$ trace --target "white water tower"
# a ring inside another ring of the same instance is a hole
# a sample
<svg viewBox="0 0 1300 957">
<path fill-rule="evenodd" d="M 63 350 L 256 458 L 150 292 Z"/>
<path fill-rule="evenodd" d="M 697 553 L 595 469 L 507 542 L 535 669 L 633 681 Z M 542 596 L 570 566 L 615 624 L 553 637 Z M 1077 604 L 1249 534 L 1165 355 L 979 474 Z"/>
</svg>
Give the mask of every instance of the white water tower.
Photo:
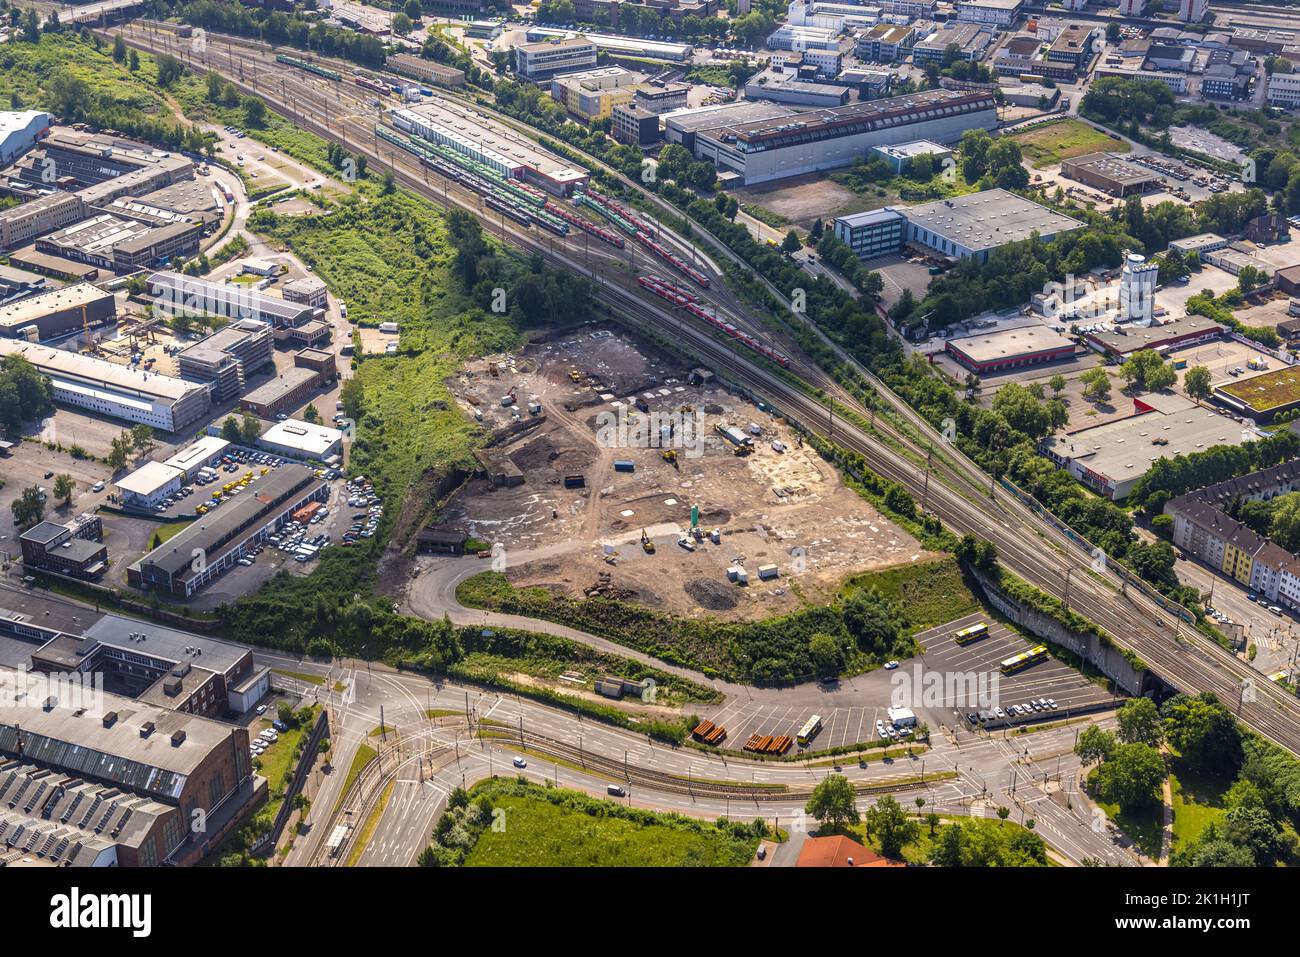
<svg viewBox="0 0 1300 957">
<path fill-rule="evenodd" d="M 1129 251 L 1125 257 L 1120 283 L 1119 298 L 1119 321 L 1142 321 L 1150 325 L 1154 317 L 1154 296 L 1158 273 L 1158 265 L 1153 262 L 1148 262 L 1144 256 Z"/>
</svg>

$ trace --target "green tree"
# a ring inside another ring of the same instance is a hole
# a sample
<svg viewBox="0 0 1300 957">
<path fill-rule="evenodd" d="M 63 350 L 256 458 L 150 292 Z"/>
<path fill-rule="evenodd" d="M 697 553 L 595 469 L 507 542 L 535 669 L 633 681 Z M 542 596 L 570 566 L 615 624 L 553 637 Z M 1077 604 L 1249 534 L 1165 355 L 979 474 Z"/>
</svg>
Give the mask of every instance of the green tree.
<svg viewBox="0 0 1300 957">
<path fill-rule="evenodd" d="M 322 417 L 314 404 L 309 404 L 304 413 L 304 420 L 310 423 L 316 424 L 322 422 Z"/>
<path fill-rule="evenodd" d="M 1115 802 L 1126 812 L 1159 802 L 1159 787 L 1166 776 L 1163 758 L 1157 749 L 1141 742 L 1117 745 L 1109 760 L 1102 764 L 1097 773 L 1098 791 L 1103 800 Z"/>
<path fill-rule="evenodd" d="M 1084 387 L 1082 394 L 1084 398 L 1093 403 L 1104 403 L 1110 398 L 1111 389 L 1110 378 L 1104 367 L 1098 366 L 1083 373 L 1079 378 Z"/>
<path fill-rule="evenodd" d="M 132 444 L 136 451 L 143 452 L 152 446 L 154 438 L 154 431 L 152 427 L 146 424 L 141 423 L 133 426 L 130 431 Z"/>
<path fill-rule="evenodd" d="M 918 827 L 915 821 L 908 817 L 905 811 L 892 795 L 885 795 L 866 811 L 865 828 L 867 834 L 875 837 L 879 842 L 882 854 L 887 857 L 896 858 L 900 856 L 904 845 L 915 839 Z"/>
<path fill-rule="evenodd" d="M 1116 748 L 1116 740 L 1113 734 L 1095 725 L 1090 724 L 1080 733 L 1074 748 L 1074 752 L 1085 765 L 1096 763 L 1108 759 Z"/>
<path fill-rule="evenodd" d="M 1067 381 L 1064 376 L 1058 373 L 1052 376 L 1049 381 L 1049 385 L 1053 392 L 1058 395 L 1067 387 Z"/>
<path fill-rule="evenodd" d="M 359 421 L 364 412 L 365 398 L 365 392 L 364 387 L 360 380 L 354 377 L 345 381 L 340 392 L 340 400 L 343 404 L 346 415 L 355 422 Z"/>
<path fill-rule="evenodd" d="M 124 62 L 127 56 L 127 48 L 123 38 L 119 35 L 115 35 L 114 38 L 112 52 L 112 59 L 116 62 L 120 64 Z"/>
<path fill-rule="evenodd" d="M 242 104 L 246 120 L 249 126 L 257 128 L 263 125 L 266 114 L 266 106 L 259 96 L 248 96 L 243 99 Z"/>
<path fill-rule="evenodd" d="M 819 676 L 828 677 L 836 675 L 843 668 L 844 656 L 839 644 L 833 636 L 824 632 L 816 632 L 809 640 L 809 652 Z"/>
<path fill-rule="evenodd" d="M 260 436 L 262 429 L 261 421 L 257 416 L 250 412 L 246 412 L 243 417 L 240 427 L 240 432 L 242 443 L 249 446 L 254 445 Z"/>
<path fill-rule="evenodd" d="M 805 807 L 805 812 L 817 820 L 823 829 L 836 830 L 858 822 L 859 814 L 856 808 L 856 794 L 850 781 L 842 775 L 831 774 L 815 785 L 810 798 Z"/>
<path fill-rule="evenodd" d="M 893 603 L 879 594 L 875 588 L 855 590 L 844 603 L 843 616 L 845 627 L 860 649 L 881 658 L 892 651 L 903 627 L 903 620 Z"/>
<path fill-rule="evenodd" d="M 1128 699 L 1117 713 L 1118 729 L 1118 740 L 1124 743 L 1142 743 L 1156 747 L 1160 745 L 1164 738 L 1164 730 L 1157 706 L 1151 699 L 1144 697 Z"/>
<path fill-rule="evenodd" d="M 54 480 L 54 494 L 56 498 L 63 500 L 65 504 L 70 504 L 72 495 L 75 490 L 75 481 L 71 475 L 65 473 L 57 474 Z"/>
<path fill-rule="evenodd" d="M 788 231 L 780 246 L 781 251 L 787 254 L 791 254 L 799 250 L 803 246 L 796 232 L 793 230 Z"/>
<path fill-rule="evenodd" d="M 115 471 L 122 469 L 127 463 L 133 446 L 132 440 L 129 432 L 124 432 L 111 440 L 110 449 L 107 459 L 108 464 Z"/>
<path fill-rule="evenodd" d="M 242 435 L 239 422 L 233 415 L 229 415 L 222 423 L 221 433 L 223 439 L 233 444 L 239 444 L 242 440 Z"/>
<path fill-rule="evenodd" d="M 1199 402 L 1208 398 L 1211 391 L 1211 373 L 1207 366 L 1194 366 L 1187 369 L 1183 378 L 1183 384 L 1184 390 L 1188 396 Z"/>
<path fill-rule="evenodd" d="M 930 857 L 930 861 L 933 865 L 941 867 L 961 867 L 965 854 L 965 835 L 964 830 L 959 823 L 952 823 L 942 828 L 937 839 L 932 846 Z"/>
<path fill-rule="evenodd" d="M 1268 534 L 1281 546 L 1291 552 L 1300 551 L 1300 493 L 1285 493 L 1274 499 L 1272 503 Z"/>
<path fill-rule="evenodd" d="M 15 521 L 24 529 L 41 521 L 44 513 L 44 504 L 36 487 L 28 487 L 23 490 L 19 497 L 12 502 L 10 507 Z"/>
<path fill-rule="evenodd" d="M 1231 712 L 1211 692 L 1203 692 L 1195 696 L 1177 695 L 1165 701 L 1160 710 L 1165 722 L 1167 740 L 1185 759 L 1205 773 L 1233 778 L 1240 767 L 1242 759 L 1241 732 Z"/>
</svg>

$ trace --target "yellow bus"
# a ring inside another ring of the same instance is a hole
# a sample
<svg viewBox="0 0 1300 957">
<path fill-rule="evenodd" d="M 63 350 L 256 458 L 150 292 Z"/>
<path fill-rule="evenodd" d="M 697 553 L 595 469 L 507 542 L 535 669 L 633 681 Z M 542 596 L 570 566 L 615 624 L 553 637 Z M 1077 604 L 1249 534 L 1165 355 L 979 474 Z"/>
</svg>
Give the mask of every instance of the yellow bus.
<svg viewBox="0 0 1300 957">
<path fill-rule="evenodd" d="M 965 645 L 975 641 L 985 636 L 988 632 L 988 628 L 985 623 L 981 622 L 972 626 L 962 629 L 955 633 L 954 637 L 957 644 L 961 645 Z"/>
<path fill-rule="evenodd" d="M 1042 661 L 1047 658 L 1047 649 L 1045 645 L 1040 645 L 1004 660 L 1000 664 L 1000 669 L 1003 674 L 1011 674 L 1029 667 Z"/>
<path fill-rule="evenodd" d="M 822 718 L 817 715 L 812 715 L 798 733 L 796 740 L 801 747 L 806 747 L 810 741 L 820 730 L 822 726 Z"/>
</svg>

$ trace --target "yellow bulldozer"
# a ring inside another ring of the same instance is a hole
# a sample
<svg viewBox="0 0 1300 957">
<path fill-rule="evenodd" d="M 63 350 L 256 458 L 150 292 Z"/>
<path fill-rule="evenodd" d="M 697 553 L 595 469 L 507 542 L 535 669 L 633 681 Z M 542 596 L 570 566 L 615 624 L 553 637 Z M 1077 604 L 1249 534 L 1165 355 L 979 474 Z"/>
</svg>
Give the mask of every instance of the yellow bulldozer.
<svg viewBox="0 0 1300 957">
<path fill-rule="evenodd" d="M 674 449 L 661 450 L 661 457 L 676 469 L 680 469 L 678 458 L 677 451 Z"/>
</svg>

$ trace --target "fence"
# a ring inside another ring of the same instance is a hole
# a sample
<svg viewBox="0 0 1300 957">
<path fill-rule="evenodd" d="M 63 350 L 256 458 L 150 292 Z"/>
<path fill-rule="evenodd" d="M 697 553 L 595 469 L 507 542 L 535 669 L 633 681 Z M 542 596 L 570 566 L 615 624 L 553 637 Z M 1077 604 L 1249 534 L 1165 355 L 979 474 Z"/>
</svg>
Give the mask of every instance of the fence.
<svg viewBox="0 0 1300 957">
<path fill-rule="evenodd" d="M 329 732 L 328 714 L 323 710 L 318 714 L 311 731 L 304 741 L 304 745 L 292 778 L 285 792 L 283 800 L 272 826 L 271 830 L 261 835 L 251 848 L 251 853 L 255 855 L 268 852 L 275 847 L 292 812 L 294 799 L 301 791 L 315 759 L 320 742 Z"/>
</svg>

